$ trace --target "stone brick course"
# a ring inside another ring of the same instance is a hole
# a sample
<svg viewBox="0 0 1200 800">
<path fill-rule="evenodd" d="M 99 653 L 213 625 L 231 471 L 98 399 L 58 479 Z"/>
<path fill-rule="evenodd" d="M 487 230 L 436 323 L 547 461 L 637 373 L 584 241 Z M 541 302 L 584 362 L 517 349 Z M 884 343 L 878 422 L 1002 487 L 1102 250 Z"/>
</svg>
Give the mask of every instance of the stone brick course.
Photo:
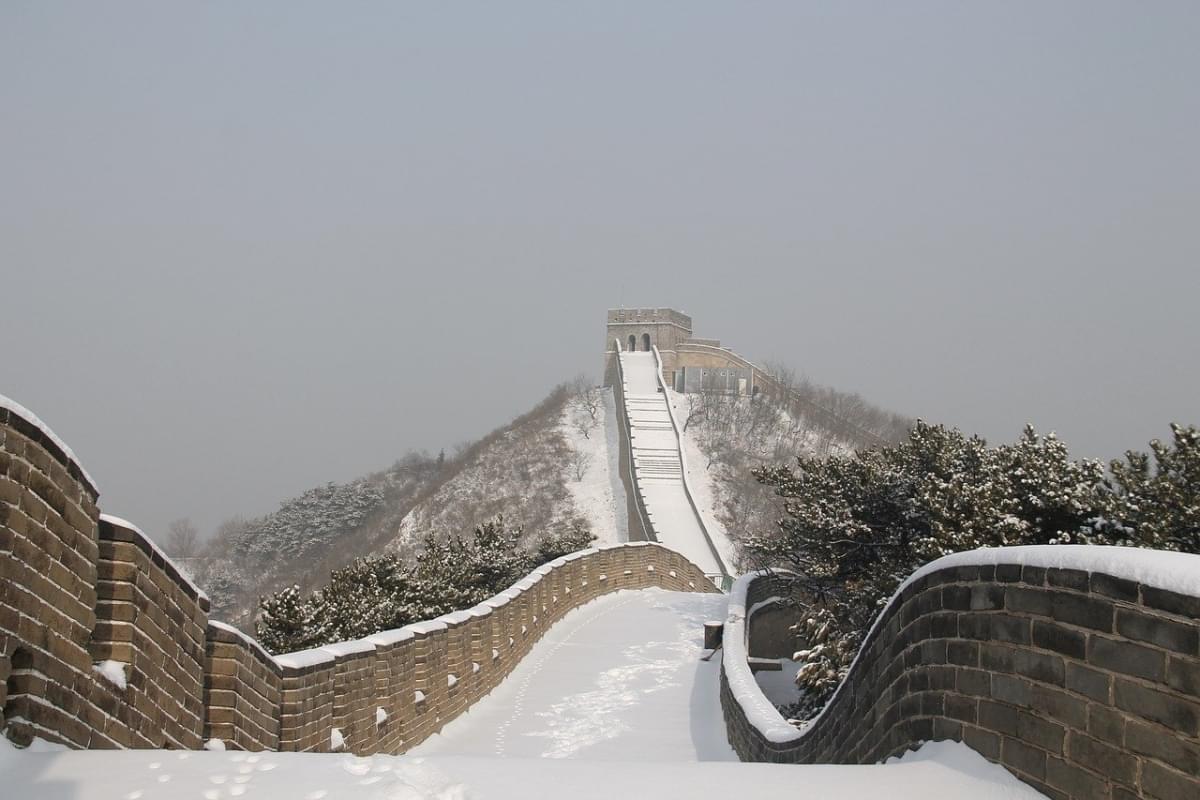
<svg viewBox="0 0 1200 800">
<path fill-rule="evenodd" d="M 1174 800 L 1200 797 L 1200 604 L 1194 599 L 1105 574 L 1004 564 L 993 567 L 952 567 L 929 574 L 908 586 L 885 610 L 845 682 L 821 716 L 805 732 L 783 743 L 769 741 L 734 698 L 723 667 L 721 698 L 731 743 L 744 760 L 799 763 L 875 763 L 932 739 L 961 740 L 1050 797 L 1088 799 L 1140 797 Z M 752 581 L 746 607 L 780 593 L 783 577 L 768 574 Z"/>
</svg>

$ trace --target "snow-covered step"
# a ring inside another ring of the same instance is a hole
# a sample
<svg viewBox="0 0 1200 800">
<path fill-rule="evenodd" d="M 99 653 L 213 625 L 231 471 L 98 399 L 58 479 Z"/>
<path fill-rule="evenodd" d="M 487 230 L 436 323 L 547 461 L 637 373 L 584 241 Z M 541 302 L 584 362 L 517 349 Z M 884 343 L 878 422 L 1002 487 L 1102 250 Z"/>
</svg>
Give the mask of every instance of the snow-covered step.
<svg viewBox="0 0 1200 800">
<path fill-rule="evenodd" d="M 624 381 L 622 386 L 624 403 L 629 420 L 629 430 L 635 479 L 646 510 L 660 542 L 680 552 L 710 574 L 723 574 L 725 570 L 713 552 L 702 525 L 688 500 L 684 477 L 679 438 L 672 422 L 667 396 L 660 389 L 657 360 L 652 352 L 623 352 L 619 354 Z"/>
</svg>

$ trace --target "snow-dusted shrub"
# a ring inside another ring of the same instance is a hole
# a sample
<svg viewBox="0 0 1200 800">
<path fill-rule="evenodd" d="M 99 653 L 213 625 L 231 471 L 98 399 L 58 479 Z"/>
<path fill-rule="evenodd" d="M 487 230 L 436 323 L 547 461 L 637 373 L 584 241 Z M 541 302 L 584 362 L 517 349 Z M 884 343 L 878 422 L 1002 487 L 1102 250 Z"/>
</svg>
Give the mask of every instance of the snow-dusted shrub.
<svg viewBox="0 0 1200 800">
<path fill-rule="evenodd" d="M 796 678 L 804 693 L 800 706 L 787 711 L 802 718 L 819 710 L 845 674 L 861 640 L 880 608 L 902 580 L 922 565 L 947 554 L 981 547 L 1072 542 L 1166 548 L 1195 552 L 1200 549 L 1200 435 L 1195 428 L 1175 428 L 1175 447 L 1151 443 L 1157 469 L 1150 471 L 1148 457 L 1134 453 L 1113 464 L 1111 477 L 1100 460 L 1071 460 L 1065 445 L 1053 435 L 1039 436 L 1029 427 L 1015 444 L 990 447 L 982 440 L 942 426 L 917 422 L 904 444 L 846 455 L 798 456 L 795 467 L 767 467 L 753 471 L 760 483 L 773 488 L 784 504 L 777 530 L 748 537 L 744 551 L 757 566 L 786 565 L 796 572 L 791 600 L 800 607 L 798 659 L 809 662 Z"/>
<path fill-rule="evenodd" d="M 259 640 L 271 652 L 289 652 L 362 637 L 476 605 L 504 589 L 538 565 L 569 552 L 587 547 L 593 537 L 585 528 L 538 537 L 529 548 L 522 547 L 523 529 L 507 526 L 501 516 L 477 526 L 471 537 L 427 535 L 414 563 L 392 554 L 359 559 L 349 566 L 332 571 L 328 585 L 304 598 L 296 585 L 262 598 L 257 631 Z"/>
</svg>

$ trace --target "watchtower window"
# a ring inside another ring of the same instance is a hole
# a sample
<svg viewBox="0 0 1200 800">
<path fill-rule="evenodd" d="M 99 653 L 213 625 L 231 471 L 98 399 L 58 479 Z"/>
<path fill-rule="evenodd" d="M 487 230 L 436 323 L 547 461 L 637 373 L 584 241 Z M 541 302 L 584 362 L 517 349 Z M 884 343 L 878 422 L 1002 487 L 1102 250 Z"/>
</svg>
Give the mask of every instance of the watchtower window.
<svg viewBox="0 0 1200 800">
<path fill-rule="evenodd" d="M 631 352 L 636 350 L 636 335 L 629 335 L 629 346 L 628 348 Z"/>
<path fill-rule="evenodd" d="M 649 333 L 644 333 L 642 337 L 643 345 L 643 349 L 648 352 L 651 350 L 651 339 Z"/>
</svg>

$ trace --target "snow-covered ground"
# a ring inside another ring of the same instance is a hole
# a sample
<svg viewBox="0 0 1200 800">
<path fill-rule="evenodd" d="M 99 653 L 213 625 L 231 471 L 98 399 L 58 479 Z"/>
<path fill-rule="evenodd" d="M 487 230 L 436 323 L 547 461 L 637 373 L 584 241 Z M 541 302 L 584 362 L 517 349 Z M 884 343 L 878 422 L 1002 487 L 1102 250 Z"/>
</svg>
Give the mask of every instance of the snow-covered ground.
<svg viewBox="0 0 1200 800">
<path fill-rule="evenodd" d="M 702 622 L 723 615 L 724 596 L 647 590 L 613 593 L 571 612 L 549 631 L 506 681 L 470 711 L 409 755 L 358 757 L 342 754 L 142 751 L 67 751 L 39 743 L 20 752 L 0 736 L 0 795 L 21 800 L 221 800 L 244 797 L 250 800 L 521 800 L 556 797 L 584 800 L 697 798 L 753 795 L 909 800 L 1026 800 L 1041 796 L 961 744 L 935 743 L 890 764 L 869 766 L 807 766 L 737 763 L 725 737 L 717 688 L 717 660 L 701 661 Z"/>
<path fill-rule="evenodd" d="M 5 796 L 20 800 L 224 800 L 229 797 L 256 800 L 519 800 L 568 797 L 574 800 L 713 798 L 744 796 L 826 798 L 845 800 L 1027 800 L 1043 797 L 961 744 L 931 743 L 898 762 L 871 766 L 804 766 L 742 763 L 626 762 L 470 757 L 373 756 L 365 758 L 330 754 L 157 751 L 18 751 L 0 737 L 0 774 Z"/>
<path fill-rule="evenodd" d="M 788 659 L 780 659 L 782 670 L 761 670 L 754 673 L 754 678 L 768 700 L 775 706 L 783 706 L 799 702 L 801 695 L 800 689 L 796 684 L 796 675 L 802 663 Z"/>
<path fill-rule="evenodd" d="M 556 624 L 498 688 L 464 715 L 415 750 L 418 755 L 479 755 L 616 760 L 686 761 L 737 760 L 727 741 L 719 704 L 719 659 L 701 662 L 703 622 L 725 615 L 725 595 L 671 592 L 649 589 L 611 593 L 569 613 Z"/>
<path fill-rule="evenodd" d="M 619 355 L 624 381 L 624 400 L 630 421 L 630 436 L 637 483 L 658 539 L 663 544 L 681 553 L 709 575 L 729 574 L 730 568 L 710 543 L 702 521 L 691 506 L 684 480 L 685 471 L 678 437 L 675 432 L 668 403 L 659 386 L 659 367 L 654 353 L 622 351 Z"/>
<path fill-rule="evenodd" d="M 563 410 L 560 430 L 572 452 L 567 478 L 567 487 L 577 512 L 588 520 L 597 545 L 622 543 L 628 541 L 625 489 L 618 474 L 619 437 L 612 388 L 597 390 L 603 404 L 601 413 L 594 422 L 575 403 L 568 401 Z M 581 419 L 586 427 L 586 437 L 578 424 Z"/>
</svg>

